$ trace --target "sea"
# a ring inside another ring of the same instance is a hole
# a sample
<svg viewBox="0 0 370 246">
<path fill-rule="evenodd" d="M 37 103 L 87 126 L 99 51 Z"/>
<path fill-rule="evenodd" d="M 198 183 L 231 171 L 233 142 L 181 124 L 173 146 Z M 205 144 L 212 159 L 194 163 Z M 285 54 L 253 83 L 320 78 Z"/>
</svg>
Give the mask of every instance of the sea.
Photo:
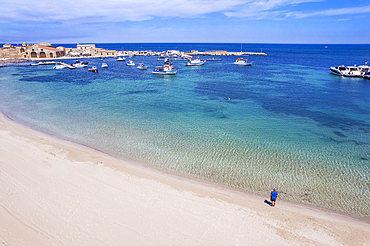
<svg viewBox="0 0 370 246">
<path fill-rule="evenodd" d="M 120 51 L 149 50 L 156 51 L 177 50 L 187 52 L 194 50 L 203 51 L 264 52 L 266 56 L 249 55 L 248 59 L 254 62 L 252 66 L 238 66 L 233 64 L 237 56 L 200 56 L 201 59 L 222 59 L 207 62 L 202 66 L 185 66 L 186 61 L 174 61 L 173 65 L 180 71 L 176 76 L 153 75 L 151 69 L 164 63 L 154 56 L 136 56 L 132 58 L 136 64 L 143 63 L 148 66 L 148 70 L 140 70 L 114 58 L 86 58 L 90 66 L 98 66 L 98 73 L 90 72 L 86 69 L 53 69 L 53 65 L 31 66 L 27 62 L 0 67 L 0 111 L 12 120 L 42 132 L 101 151 L 110 155 L 188 178 L 226 186 L 239 191 L 268 198 L 272 189 L 277 188 L 281 200 L 312 206 L 368 220 L 370 216 L 370 81 L 360 78 L 350 78 L 333 75 L 330 71 L 330 66 L 347 65 L 363 65 L 370 60 L 370 45 L 293 44 L 155 43 L 119 43 L 111 44 L 99 43 L 96 47 Z M 76 44 L 57 44 L 66 47 L 76 47 Z M 108 69 L 100 68 L 103 62 L 108 64 Z M 76 60 L 65 60 L 70 64 Z"/>
</svg>

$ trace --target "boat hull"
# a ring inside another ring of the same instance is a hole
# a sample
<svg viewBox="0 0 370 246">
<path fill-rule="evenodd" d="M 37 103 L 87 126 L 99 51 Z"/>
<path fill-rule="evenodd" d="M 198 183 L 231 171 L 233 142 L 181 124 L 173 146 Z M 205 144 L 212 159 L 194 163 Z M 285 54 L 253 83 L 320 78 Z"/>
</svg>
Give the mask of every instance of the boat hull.
<svg viewBox="0 0 370 246">
<path fill-rule="evenodd" d="M 178 71 L 179 70 L 164 71 L 159 71 L 153 70 L 152 72 L 153 74 L 162 75 L 176 75 Z"/>
<path fill-rule="evenodd" d="M 234 62 L 235 65 L 248 66 L 252 66 L 253 62 Z"/>
</svg>

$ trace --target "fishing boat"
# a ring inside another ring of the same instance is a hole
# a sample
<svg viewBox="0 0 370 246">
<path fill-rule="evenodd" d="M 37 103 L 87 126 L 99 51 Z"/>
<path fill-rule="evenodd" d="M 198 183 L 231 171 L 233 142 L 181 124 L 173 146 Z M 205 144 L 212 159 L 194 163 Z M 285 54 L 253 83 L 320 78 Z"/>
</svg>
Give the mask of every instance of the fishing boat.
<svg viewBox="0 0 370 246">
<path fill-rule="evenodd" d="M 204 65 L 206 61 L 207 60 L 201 60 L 198 58 L 194 59 L 189 59 L 189 62 L 184 65 L 189 66 L 195 66 Z"/>
<path fill-rule="evenodd" d="M 88 68 L 88 71 L 94 72 L 98 72 L 98 70 L 96 66 L 92 66 L 94 67 Z"/>
<path fill-rule="evenodd" d="M 118 56 L 117 61 L 125 61 L 125 58 L 123 57 L 119 57 Z"/>
<path fill-rule="evenodd" d="M 233 63 L 236 65 L 251 66 L 252 66 L 253 62 L 249 62 L 248 59 L 244 58 L 239 58 Z"/>
<path fill-rule="evenodd" d="M 104 68 L 108 68 L 108 65 L 106 63 L 102 63 L 101 67 Z"/>
<path fill-rule="evenodd" d="M 142 63 L 140 63 L 139 66 L 136 67 L 141 70 L 145 70 L 149 67 L 147 66 L 146 66 Z"/>
<path fill-rule="evenodd" d="M 128 60 L 126 63 L 127 66 L 135 66 L 135 64 L 133 60 Z"/>
<path fill-rule="evenodd" d="M 173 68 L 175 67 L 171 64 L 166 64 L 162 66 L 158 66 L 154 69 L 153 69 L 152 73 L 154 74 L 167 75 L 176 75 L 178 71 L 178 70 Z"/>
</svg>

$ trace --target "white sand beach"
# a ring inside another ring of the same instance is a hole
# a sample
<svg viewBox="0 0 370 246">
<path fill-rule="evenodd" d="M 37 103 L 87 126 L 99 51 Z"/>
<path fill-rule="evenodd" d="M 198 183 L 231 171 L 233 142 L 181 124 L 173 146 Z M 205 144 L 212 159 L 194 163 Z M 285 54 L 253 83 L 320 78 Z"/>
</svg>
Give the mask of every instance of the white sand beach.
<svg viewBox="0 0 370 246">
<path fill-rule="evenodd" d="M 258 197 L 195 181 L 167 174 L 136 164 L 111 157 L 99 152 L 73 143 L 67 142 L 14 123 L 1 115 L 0 120 L 0 245 L 271 245 L 370 245 L 370 223 L 334 213 L 278 200 L 275 208 L 263 202 L 270 197 Z"/>
</svg>

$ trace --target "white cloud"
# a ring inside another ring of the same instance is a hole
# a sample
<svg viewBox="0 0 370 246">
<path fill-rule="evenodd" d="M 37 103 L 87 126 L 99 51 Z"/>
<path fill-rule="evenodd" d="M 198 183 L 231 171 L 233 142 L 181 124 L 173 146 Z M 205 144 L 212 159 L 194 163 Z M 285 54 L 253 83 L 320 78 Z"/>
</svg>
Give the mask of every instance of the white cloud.
<svg viewBox="0 0 370 246">
<path fill-rule="evenodd" d="M 343 8 L 337 9 L 332 9 L 321 11 L 312 12 L 310 13 L 296 12 L 286 13 L 287 17 L 292 17 L 300 19 L 301 18 L 305 18 L 317 16 L 337 16 L 344 15 L 357 14 L 370 13 L 370 6 L 366 6 L 362 7 Z"/>
<path fill-rule="evenodd" d="M 315 16 L 327 16 L 366 13 L 370 13 L 370 6 L 326 10 L 308 13 L 301 11 L 293 12 L 289 10 L 291 6 L 296 6 L 303 3 L 314 2 L 321 2 L 326 0 L 187 0 L 155 0 L 77 0 L 52 0 L 48 1 L 42 0 L 0 0 L 0 4 L 2 11 L 0 18 L 0 23 L 42 23 L 55 22 L 73 24 L 100 22 L 111 22 L 140 21 L 153 19 L 154 17 L 167 18 L 177 17 L 184 18 L 200 17 L 212 13 L 222 13 L 229 17 L 241 18 L 258 19 L 297 18 L 305 18 Z"/>
<path fill-rule="evenodd" d="M 304 3 L 313 2 L 320 2 L 325 0 L 255 0 L 245 4 L 238 9 L 224 13 L 229 17 L 237 17 L 241 18 L 260 19 L 272 19 L 285 14 L 288 11 L 284 9 L 280 10 L 276 10 L 282 7 Z"/>
<path fill-rule="evenodd" d="M 27 21 L 36 22 L 45 22 L 84 23 L 106 21 L 115 22 L 148 20 L 154 17 L 194 17 L 210 13 L 224 11 L 246 2 L 242 0 L 192 0 L 188 1 L 178 0 L 158 0 L 154 1 L 150 0 L 83 0 L 76 1 L 70 0 L 51 1 L 36 0 L 0 0 L 0 5 L 2 8 L 2 13 L 0 17 L 0 22 L 23 22 Z"/>
</svg>

